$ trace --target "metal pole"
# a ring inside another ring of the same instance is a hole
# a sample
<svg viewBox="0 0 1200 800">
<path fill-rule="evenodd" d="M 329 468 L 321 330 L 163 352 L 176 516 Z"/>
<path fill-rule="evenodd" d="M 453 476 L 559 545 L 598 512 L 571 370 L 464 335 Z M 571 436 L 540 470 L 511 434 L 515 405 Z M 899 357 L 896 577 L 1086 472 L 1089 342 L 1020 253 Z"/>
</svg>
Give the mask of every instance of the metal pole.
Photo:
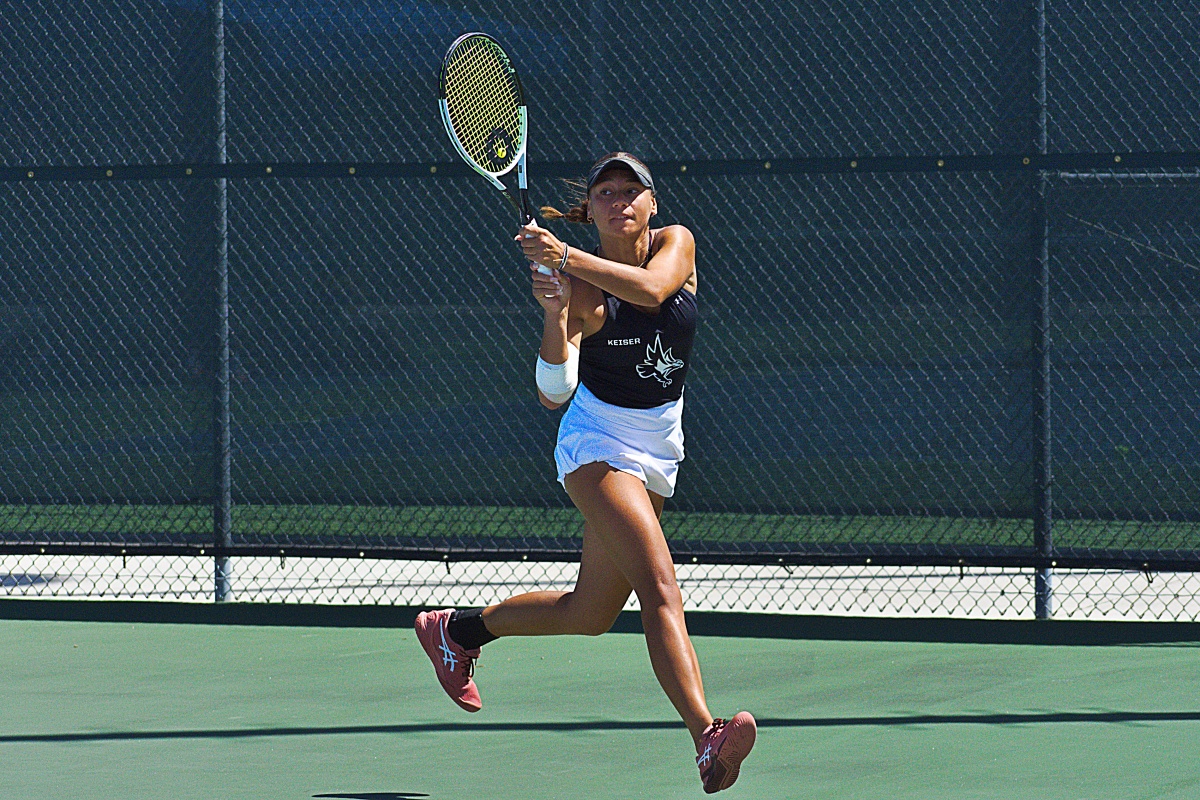
<svg viewBox="0 0 1200 800">
<path fill-rule="evenodd" d="M 215 260 L 216 312 L 216 367 L 214 385 L 214 413 L 215 493 L 213 509 L 214 537 L 217 553 L 214 566 L 214 600 L 220 603 L 231 597 L 231 566 L 228 557 L 221 552 L 232 545 L 231 441 L 230 434 L 230 367 L 228 277 L 228 233 L 227 178 L 216 178 L 215 232 L 216 236 Z M 223 0 L 213 0 L 215 103 L 215 159 L 217 164 L 225 164 L 227 160 L 226 136 L 225 51 L 224 41 Z"/>
<path fill-rule="evenodd" d="M 1033 345 L 1033 418 L 1035 491 L 1034 506 L 1034 543 L 1038 554 L 1048 559 L 1053 553 L 1051 488 L 1052 484 L 1050 397 L 1050 278 L 1047 201 L 1048 178 L 1045 170 L 1038 170 L 1034 203 L 1034 219 L 1036 310 L 1034 318 Z M 1043 156 L 1048 150 L 1046 91 L 1046 25 L 1045 0 L 1035 0 L 1036 12 L 1037 60 L 1036 89 L 1038 150 Z M 1049 566 L 1037 570 L 1035 578 L 1035 614 L 1037 619 L 1049 619 L 1053 612 L 1052 575 Z"/>
<path fill-rule="evenodd" d="M 606 71 L 608 66 L 606 62 L 607 54 L 604 44 L 607 40 L 611 27 L 609 21 L 610 5 L 608 0 L 591 0 L 589 7 L 589 20 L 593 35 L 590 43 L 589 58 L 590 84 L 593 90 L 590 121 L 592 157 L 596 157 L 610 150 L 613 146 L 607 124 L 607 88 Z"/>
</svg>

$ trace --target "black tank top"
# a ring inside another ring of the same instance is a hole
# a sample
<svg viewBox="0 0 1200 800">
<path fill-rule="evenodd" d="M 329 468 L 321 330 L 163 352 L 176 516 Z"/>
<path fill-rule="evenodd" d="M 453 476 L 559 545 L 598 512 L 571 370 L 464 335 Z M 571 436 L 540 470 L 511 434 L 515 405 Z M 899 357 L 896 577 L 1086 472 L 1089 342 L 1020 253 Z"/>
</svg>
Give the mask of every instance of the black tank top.
<svg viewBox="0 0 1200 800">
<path fill-rule="evenodd" d="M 696 328 L 698 306 L 694 293 L 682 288 L 662 302 L 658 314 L 648 314 L 605 292 L 606 316 L 601 330 L 581 340 L 579 374 L 580 382 L 600 399 L 611 404 L 628 408 L 650 408 L 680 399 L 682 394 Z"/>
</svg>

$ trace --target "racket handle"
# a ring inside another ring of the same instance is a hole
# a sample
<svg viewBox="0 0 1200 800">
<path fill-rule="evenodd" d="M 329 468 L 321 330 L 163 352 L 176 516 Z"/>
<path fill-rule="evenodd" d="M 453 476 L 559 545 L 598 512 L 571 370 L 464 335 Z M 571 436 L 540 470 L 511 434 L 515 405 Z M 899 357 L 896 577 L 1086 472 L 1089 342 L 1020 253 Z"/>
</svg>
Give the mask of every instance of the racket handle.
<svg viewBox="0 0 1200 800">
<path fill-rule="evenodd" d="M 522 205 L 522 224 L 527 225 L 534 221 L 534 217 L 529 212 L 527 194 L 523 190 L 521 195 Z M 540 273 L 546 275 L 552 275 L 554 271 L 543 265 L 538 265 L 536 270 Z M 531 238 L 531 234 L 526 234 L 526 238 Z M 523 166 L 524 161 L 520 162 Z"/>
</svg>

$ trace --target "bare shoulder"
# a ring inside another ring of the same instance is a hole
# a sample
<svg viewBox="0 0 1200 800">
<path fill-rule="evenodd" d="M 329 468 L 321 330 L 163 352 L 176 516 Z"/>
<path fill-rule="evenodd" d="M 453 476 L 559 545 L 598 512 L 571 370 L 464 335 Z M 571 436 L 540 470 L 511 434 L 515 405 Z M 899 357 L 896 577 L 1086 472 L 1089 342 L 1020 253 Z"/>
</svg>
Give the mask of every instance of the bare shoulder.
<svg viewBox="0 0 1200 800">
<path fill-rule="evenodd" d="M 688 228 L 682 225 L 676 224 L 663 227 L 654 231 L 654 246 L 656 251 L 663 247 L 672 246 L 677 247 L 682 246 L 694 249 L 695 243 L 694 236 Z"/>
<path fill-rule="evenodd" d="M 577 276 L 568 276 L 571 282 L 570 314 L 574 315 L 587 312 L 596 306 L 604 303 L 603 291 L 591 283 Z"/>
<path fill-rule="evenodd" d="M 698 279 L 695 262 L 695 240 L 692 233 L 686 226 L 676 224 L 664 227 L 655 231 L 654 244 L 654 254 L 662 253 L 666 249 L 670 254 L 670 258 L 684 270 L 686 275 L 682 287 L 695 295 L 698 289 Z"/>
<path fill-rule="evenodd" d="M 597 287 L 589 282 L 576 276 L 568 276 L 571 283 L 571 294 L 568 313 L 569 317 L 577 321 L 580 325 L 584 336 L 590 335 L 603 326 L 605 309 L 605 300 L 603 292 Z"/>
</svg>

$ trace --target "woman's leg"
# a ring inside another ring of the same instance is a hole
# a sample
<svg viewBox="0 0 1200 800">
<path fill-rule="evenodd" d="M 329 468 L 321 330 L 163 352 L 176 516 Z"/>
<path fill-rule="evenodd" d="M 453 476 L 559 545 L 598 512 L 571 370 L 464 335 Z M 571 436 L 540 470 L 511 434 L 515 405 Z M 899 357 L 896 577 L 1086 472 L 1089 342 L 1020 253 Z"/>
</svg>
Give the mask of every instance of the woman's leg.
<svg viewBox="0 0 1200 800">
<path fill-rule="evenodd" d="M 566 487 L 573 501 L 584 515 L 589 531 L 607 551 L 610 561 L 637 595 L 641 606 L 641 615 L 652 665 L 660 684 L 698 743 L 702 731 L 713 722 L 705 701 L 698 660 L 687 633 L 681 594 L 677 584 L 673 561 L 658 520 L 662 501 L 656 503 L 637 477 L 616 470 L 605 463 L 592 463 L 581 467 L 566 477 Z"/>
<path fill-rule="evenodd" d="M 591 523 L 585 523 L 579 574 L 573 591 L 538 591 L 515 596 L 483 610 L 483 622 L 489 632 L 497 637 L 572 634 L 599 635 L 609 630 L 624 607 L 632 590 L 629 584 L 593 531 Z"/>
</svg>

